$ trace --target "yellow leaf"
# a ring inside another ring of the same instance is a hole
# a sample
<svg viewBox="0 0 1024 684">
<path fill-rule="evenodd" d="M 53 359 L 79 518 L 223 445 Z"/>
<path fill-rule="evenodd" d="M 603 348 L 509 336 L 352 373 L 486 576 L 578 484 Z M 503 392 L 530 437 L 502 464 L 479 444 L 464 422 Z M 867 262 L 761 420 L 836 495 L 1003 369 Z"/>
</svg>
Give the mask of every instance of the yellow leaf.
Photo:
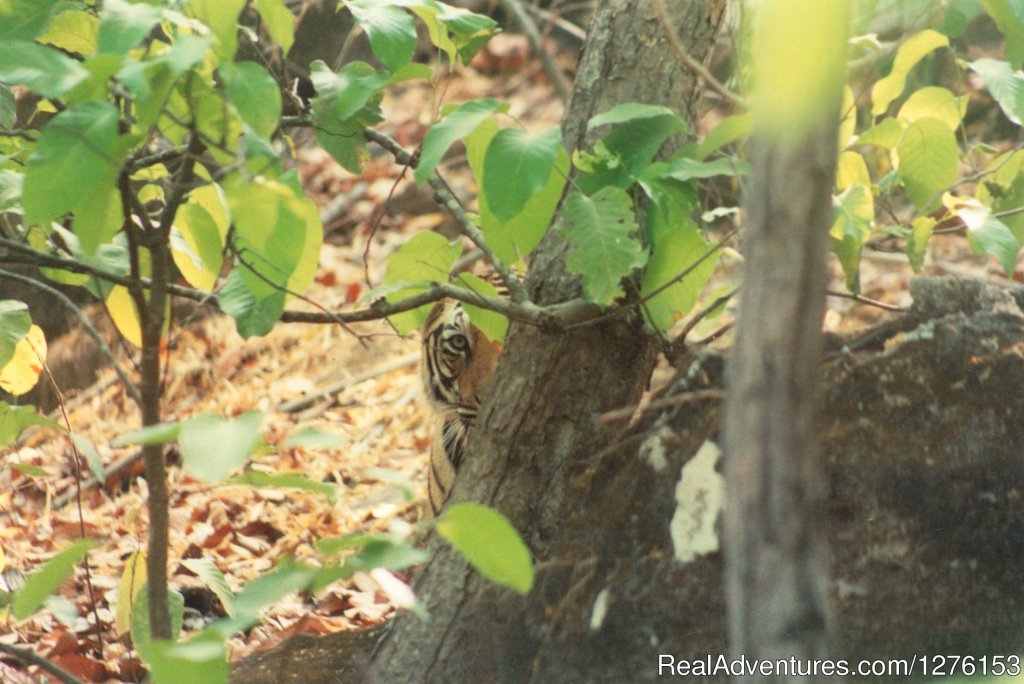
<svg viewBox="0 0 1024 684">
<path fill-rule="evenodd" d="M 42 330 L 37 325 L 32 325 L 27 335 L 16 345 L 13 357 L 0 371 L 0 388 L 15 396 L 19 396 L 31 390 L 36 384 L 42 371 L 47 351 L 47 344 Z"/>
<path fill-rule="evenodd" d="M 134 553 L 129 557 L 119 583 L 116 601 L 115 625 L 118 636 L 130 632 L 132 607 L 137 597 L 147 580 L 146 555 L 142 550 Z"/>
<path fill-rule="evenodd" d="M 839 155 L 836 178 L 836 186 L 841 190 L 845 190 L 855 184 L 859 184 L 867 188 L 871 187 L 870 177 L 863 157 L 858 152 L 846 151 Z"/>
<path fill-rule="evenodd" d="M 944 123 L 952 130 L 957 129 L 967 108 L 967 96 L 956 97 L 952 92 L 945 88 L 929 86 L 918 90 L 911 94 L 901 108 L 898 114 L 898 119 L 907 123 L 912 123 L 922 118 L 929 117 L 934 118 Z"/>
<path fill-rule="evenodd" d="M 136 347 L 142 347 L 142 339 L 139 315 L 136 309 L 135 304 L 128 290 L 123 286 L 118 285 L 113 287 L 105 302 L 107 310 L 116 326 L 124 338 Z"/>
<path fill-rule="evenodd" d="M 221 271 L 223 249 L 230 223 L 225 200 L 218 186 L 211 184 L 194 190 L 185 204 L 180 207 L 175 217 L 174 232 L 171 239 L 172 257 L 187 282 L 198 289 L 212 290 Z"/>
<path fill-rule="evenodd" d="M 948 46 L 948 37 L 930 29 L 926 29 L 906 40 L 899 48 L 892 68 L 889 74 L 875 83 L 872 89 L 872 115 L 877 116 L 885 113 L 890 103 L 902 93 L 905 86 L 905 79 L 910 70 L 926 55 L 939 47 Z"/>
</svg>

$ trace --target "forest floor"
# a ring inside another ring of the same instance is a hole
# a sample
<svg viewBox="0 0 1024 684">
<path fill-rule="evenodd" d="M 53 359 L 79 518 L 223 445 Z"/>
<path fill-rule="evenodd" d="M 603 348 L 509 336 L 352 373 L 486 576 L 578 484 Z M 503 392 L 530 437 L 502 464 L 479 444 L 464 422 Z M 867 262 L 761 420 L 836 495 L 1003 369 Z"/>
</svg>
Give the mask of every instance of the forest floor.
<svg viewBox="0 0 1024 684">
<path fill-rule="evenodd" d="M 404 530 L 424 519 L 428 438 L 425 407 L 419 398 L 418 339 L 401 339 L 383 322 L 357 326 L 357 336 L 337 325 L 280 324 L 266 337 L 242 340 L 227 316 L 211 314 L 175 329 L 170 341 L 164 403 L 168 421 L 205 413 L 231 417 L 252 409 L 263 411 L 262 436 L 269 448 L 252 460 L 250 469 L 270 473 L 300 473 L 314 481 L 336 484 L 340 496 L 333 504 L 320 494 L 300 490 L 203 483 L 175 464 L 169 470 L 171 497 L 170 582 L 181 589 L 200 584 L 180 560 L 207 557 L 223 572 L 232 591 L 269 570 L 282 556 L 315 559 L 314 540 L 359 531 Z M 28 646 L 87 681 L 138 682 L 141 671 L 127 637 L 115 633 L 115 598 L 127 558 L 145 547 L 147 533 L 146 488 L 138 468 L 127 468 L 102 487 L 78 487 L 90 477 L 86 468 L 76 469 L 69 439 L 50 430 L 36 430 L 0 455 L 0 568 L 27 573 L 83 534 L 102 542 L 88 557 L 90 593 L 82 567 L 60 590 L 67 612 L 57 602 L 21 623 L 0 614 L 0 643 Z M 383 155 L 372 158 L 361 178 L 347 174 L 314 145 L 299 152 L 298 167 L 309 195 L 330 215 L 318 275 L 306 296 L 330 311 L 351 306 L 382 280 L 385 257 L 413 233 L 442 226 L 446 220 L 427 192 L 416 188 L 402 168 Z M 361 573 L 311 595 L 291 596 L 268 609 L 261 625 L 229 641 L 232 660 L 273 646 L 294 633 L 323 633 L 376 624 L 396 609 L 383 588 L 371 577 Z M 510 101 L 512 117 L 533 130 L 559 124 L 563 109 L 536 63 L 522 56 L 484 69 L 464 69 L 442 89 L 445 103 L 492 95 Z M 133 453 L 133 448 L 111 448 L 110 440 L 139 426 L 137 410 L 107 370 L 93 388 L 64 397 L 72 431 L 90 439 L 107 467 Z M 381 127 L 411 150 L 418 144 L 438 104 L 426 86 L 407 88 L 384 102 L 386 123 Z M 863 295 L 907 307 L 910 271 L 904 257 L 872 252 L 863 260 Z M 970 254 L 963 236 L 951 235 L 934 239 L 928 270 L 986 277 L 994 273 L 990 260 Z M 826 329 L 845 336 L 891 314 L 847 299 L 830 297 Z M 283 447 L 285 437 L 308 426 L 339 435 L 342 446 L 325 449 Z M 446 172 L 458 195 L 470 199 L 476 192 L 462 159 L 448 162 Z M 708 302 L 733 285 L 738 259 L 728 256 L 706 297 Z M 14 660 L 0 660 L 0 681 L 35 682 L 36 670 L 24 671 Z M 185 630 L 199 629 L 216 611 L 189 599 Z M 719 329 L 731 315 L 731 310 L 695 333 L 695 339 Z M 833 290 L 843 290 L 841 271 L 833 259 Z M 32 474 L 5 466 L 17 463 L 42 469 Z M 709 128 L 721 115 L 711 111 L 703 124 Z M 412 499 L 395 481 L 412 483 Z M 297 409 L 288 403 L 303 400 L 308 404 Z M 296 300 L 290 308 L 313 308 Z"/>
</svg>

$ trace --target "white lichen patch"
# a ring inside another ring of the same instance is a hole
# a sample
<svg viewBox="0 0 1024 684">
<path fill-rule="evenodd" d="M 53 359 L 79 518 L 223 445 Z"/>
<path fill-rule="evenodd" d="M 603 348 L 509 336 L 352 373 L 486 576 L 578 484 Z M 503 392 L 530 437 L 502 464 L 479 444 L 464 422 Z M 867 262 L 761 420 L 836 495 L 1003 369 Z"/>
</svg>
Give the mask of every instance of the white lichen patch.
<svg viewBox="0 0 1024 684">
<path fill-rule="evenodd" d="M 716 470 L 716 465 L 721 453 L 719 446 L 707 439 L 692 459 L 683 466 L 680 479 L 676 487 L 676 506 L 670 528 L 676 559 L 684 564 L 690 562 L 700 556 L 719 550 L 719 540 L 716 531 L 716 521 L 724 505 L 724 479 Z"/>
<path fill-rule="evenodd" d="M 599 630 L 603 624 L 607 614 L 610 592 L 608 588 L 604 588 L 598 594 L 594 602 L 590 623 L 590 630 L 595 631 Z"/>
<path fill-rule="evenodd" d="M 667 465 L 667 459 L 665 453 L 665 441 L 672 437 L 672 431 L 668 428 L 663 426 L 657 430 L 640 445 L 639 452 L 639 456 L 644 460 L 657 472 L 662 471 Z"/>
</svg>

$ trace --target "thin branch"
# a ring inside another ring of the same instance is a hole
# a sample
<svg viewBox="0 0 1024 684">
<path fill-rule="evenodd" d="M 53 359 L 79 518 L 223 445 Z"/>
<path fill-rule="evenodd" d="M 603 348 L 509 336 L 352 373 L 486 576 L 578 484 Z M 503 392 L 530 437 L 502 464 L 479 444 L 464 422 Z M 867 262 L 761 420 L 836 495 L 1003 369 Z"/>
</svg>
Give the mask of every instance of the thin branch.
<svg viewBox="0 0 1024 684">
<path fill-rule="evenodd" d="M 734 288 L 716 299 L 710 304 L 693 316 L 683 329 L 677 336 L 675 342 L 683 342 L 687 336 L 701 321 L 727 303 L 731 298 L 737 294 L 739 288 Z"/>
<path fill-rule="evenodd" d="M 66 670 L 48 660 L 44 657 L 29 649 L 0 643 L 0 652 L 6 653 L 29 665 L 35 665 L 65 684 L 83 684 L 83 682 Z"/>
<path fill-rule="evenodd" d="M 273 410 L 285 413 L 294 413 L 308 408 L 323 398 L 338 394 L 349 388 L 414 364 L 421 358 L 420 352 L 414 352 L 372 369 L 337 382 L 306 396 L 280 404 Z"/>
<path fill-rule="evenodd" d="M 268 285 L 315 307 L 338 323 L 344 330 L 357 338 L 360 342 L 364 342 L 363 336 L 358 333 L 348 326 L 346 322 L 340 318 L 339 314 L 330 311 L 314 300 L 281 284 L 276 282 L 264 274 L 251 263 L 244 260 L 241 251 L 229 240 L 228 245 L 232 254 L 239 262 L 243 266 Z"/>
<path fill-rule="evenodd" d="M 73 433 L 63 394 L 53 377 L 49 367 L 38 351 L 34 350 L 56 397 L 74 456 L 75 494 L 80 535 L 83 539 L 87 537 L 82 504 L 82 462 L 85 460 L 79 450 L 78 445 L 73 438 Z M 97 604 L 93 584 L 88 552 L 86 552 L 82 560 L 88 597 L 94 620 L 97 628 L 96 637 L 99 652 L 102 658 L 105 650 Z"/>
<path fill-rule="evenodd" d="M 547 10 L 530 3 L 525 6 L 527 10 L 537 15 L 545 21 L 550 23 L 574 38 L 582 42 L 586 40 L 586 31 L 576 24 L 561 17 Z"/>
<path fill-rule="evenodd" d="M 868 298 L 858 294 L 831 290 L 826 290 L 826 294 L 830 296 L 835 297 L 850 299 L 859 303 L 870 305 L 888 311 L 902 313 L 909 311 L 905 308 Z"/>
<path fill-rule="evenodd" d="M 550 54 L 545 50 L 542 37 L 533 20 L 525 10 L 520 0 L 499 0 L 502 7 L 513 16 L 525 35 L 535 55 L 539 58 L 544 69 L 550 79 L 555 90 L 563 102 L 568 102 L 572 92 L 572 85 Z"/>
<path fill-rule="evenodd" d="M 38 139 L 26 130 L 17 129 L 15 130 L 0 130 L 0 137 L 13 138 L 22 138 L 30 142 L 34 142 Z"/>
<path fill-rule="evenodd" d="M 0 268 L 0 278 L 15 280 L 44 292 L 54 297 L 78 319 L 86 333 L 98 344 L 101 353 L 115 371 L 125 388 L 126 393 L 137 403 L 142 401 L 138 389 L 128 376 L 126 371 L 116 358 L 106 341 L 80 308 L 73 303 L 68 297 L 58 290 L 38 280 Z"/>
<path fill-rule="evenodd" d="M 741 97 L 731 91 L 714 77 L 701 63 L 691 57 L 684 48 L 672 26 L 664 0 L 655 0 L 654 5 L 659 17 L 660 22 L 672 49 L 678 59 L 710 88 L 728 101 L 744 108 L 748 108 L 748 103 Z"/>
<path fill-rule="evenodd" d="M 708 389 L 683 393 L 653 400 L 641 407 L 629 406 L 599 414 L 599 421 L 604 424 L 632 418 L 637 413 L 645 413 L 675 406 L 711 400 L 720 400 L 724 398 L 724 391 L 719 389 Z"/>
</svg>

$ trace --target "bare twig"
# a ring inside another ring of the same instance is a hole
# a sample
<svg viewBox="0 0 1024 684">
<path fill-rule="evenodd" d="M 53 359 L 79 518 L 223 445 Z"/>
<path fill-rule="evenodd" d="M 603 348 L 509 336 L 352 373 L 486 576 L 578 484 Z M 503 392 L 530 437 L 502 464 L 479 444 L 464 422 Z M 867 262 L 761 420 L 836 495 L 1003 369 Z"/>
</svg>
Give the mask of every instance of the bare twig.
<svg viewBox="0 0 1024 684">
<path fill-rule="evenodd" d="M 572 85 L 568 80 L 557 63 L 545 49 L 542 38 L 533 20 L 525 10 L 520 0 L 500 0 L 504 9 L 512 15 L 523 31 L 535 55 L 539 58 L 544 69 L 551 80 L 554 88 L 563 102 L 568 102 L 572 92 Z"/>
<path fill-rule="evenodd" d="M 83 682 L 66 670 L 48 660 L 44 657 L 27 648 L 22 648 L 11 645 L 0 643 L 0 652 L 6 653 L 27 664 L 36 666 L 43 670 L 65 684 L 83 684 Z"/>
<path fill-rule="evenodd" d="M 748 104 L 743 98 L 731 91 L 714 77 L 701 63 L 691 57 L 684 48 L 674 30 L 663 0 L 655 0 L 654 5 L 659 17 L 662 27 L 677 58 L 710 88 L 728 101 L 736 105 L 747 108 Z"/>
<path fill-rule="evenodd" d="M 80 535 L 83 539 L 87 537 L 82 504 L 82 464 L 83 458 L 73 437 L 73 433 L 64 400 L 63 394 L 54 379 L 48 365 L 38 351 L 34 350 L 55 395 L 67 433 L 73 454 L 74 472 L 76 485 L 75 494 Z M 104 644 L 96 599 L 92 581 L 88 552 L 86 552 L 82 560 L 88 597 L 96 627 L 96 638 L 99 652 L 102 659 L 104 651 Z"/>
<path fill-rule="evenodd" d="M 830 296 L 835 297 L 850 299 L 859 303 L 870 305 L 887 311 L 903 313 L 908 312 L 905 308 L 868 298 L 858 294 L 831 290 L 826 290 L 826 294 Z"/>
<path fill-rule="evenodd" d="M 637 413 L 645 413 L 675 406 L 711 400 L 720 400 L 724 398 L 724 391 L 717 389 L 707 389 L 694 391 L 670 396 L 653 400 L 642 406 L 629 406 L 602 413 L 599 417 L 600 422 L 604 424 L 632 418 Z"/>
<path fill-rule="evenodd" d="M 336 382 L 316 392 L 301 398 L 282 403 L 274 410 L 286 413 L 292 413 L 304 410 L 320 400 L 339 393 L 349 388 L 367 381 L 406 367 L 417 362 L 421 356 L 419 352 L 415 352 L 391 361 L 370 370 Z"/>
<path fill-rule="evenodd" d="M 550 23 L 574 38 L 582 42 L 586 40 L 586 31 L 576 24 L 569 21 L 546 9 L 541 8 L 531 3 L 525 5 L 527 10 L 535 14 L 544 20 Z"/>
</svg>

